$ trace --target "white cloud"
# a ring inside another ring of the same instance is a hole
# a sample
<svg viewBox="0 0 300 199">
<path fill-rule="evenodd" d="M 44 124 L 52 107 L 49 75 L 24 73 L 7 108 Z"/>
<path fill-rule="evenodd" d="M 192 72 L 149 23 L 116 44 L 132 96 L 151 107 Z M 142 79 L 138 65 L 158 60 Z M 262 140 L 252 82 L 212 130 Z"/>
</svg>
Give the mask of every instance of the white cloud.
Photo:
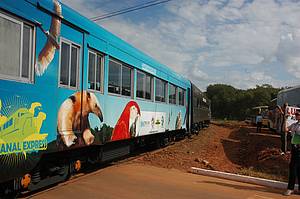
<svg viewBox="0 0 300 199">
<path fill-rule="evenodd" d="M 282 43 L 281 36 L 291 29 L 295 30 L 299 27 L 299 23 L 296 19 L 300 18 L 300 8 L 298 3 L 285 2 L 281 5 L 271 0 L 257 0 L 252 3 L 244 4 L 244 1 L 231 1 L 221 9 L 218 8 L 220 2 L 211 1 L 207 4 L 203 5 L 194 1 L 190 3 L 187 2 L 170 6 L 170 11 L 188 21 L 195 26 L 203 24 L 209 29 L 201 34 L 207 35 L 211 50 L 204 63 L 210 66 L 222 67 L 236 65 L 252 65 L 257 66 L 264 63 L 270 63 L 270 67 L 272 67 L 271 63 L 278 59 L 278 56 L 286 51 L 293 50 L 295 45 L 286 46 L 287 49 L 282 52 L 279 44 Z M 299 60 L 299 55 L 289 57 L 285 57 L 284 65 L 293 76 L 298 77 L 298 70 L 295 66 Z M 197 9 L 199 14 L 193 15 Z"/>
<path fill-rule="evenodd" d="M 289 83 L 281 79 L 276 79 L 277 73 L 269 74 L 268 71 L 276 71 L 281 64 L 294 80 L 300 77 L 300 2 L 283 1 L 279 4 L 273 0 L 256 0 L 252 2 L 240 0 L 221 1 L 213 0 L 207 2 L 190 0 L 181 1 L 177 0 L 165 4 L 165 14 L 160 16 L 153 16 L 152 25 L 144 21 L 119 17 L 104 21 L 100 24 L 107 29 L 171 68 L 196 82 L 201 83 L 202 88 L 213 82 L 228 83 L 240 88 L 247 88 L 258 84 L 269 83 L 278 86 L 284 86 Z M 86 1 L 82 0 L 63 0 L 67 3 L 85 15 L 89 17 L 104 13 L 101 9 L 94 6 L 97 1 L 93 0 Z M 211 72 L 216 67 L 228 73 L 225 80 L 222 75 Z M 226 67 L 230 67 L 230 73 L 226 71 Z M 247 73 L 240 67 L 247 68 Z"/>
<path fill-rule="evenodd" d="M 203 71 L 199 69 L 196 67 L 194 67 L 192 71 L 192 73 L 195 79 L 196 78 L 202 80 L 207 80 L 209 79 L 209 75 Z"/>
<path fill-rule="evenodd" d="M 282 36 L 280 42 L 277 56 L 279 61 L 280 61 L 286 66 L 288 71 L 292 74 L 298 78 L 300 78 L 300 29 L 297 30 L 297 31 L 293 33 L 289 33 L 286 35 Z"/>
<path fill-rule="evenodd" d="M 91 17 L 98 16 L 106 13 L 100 9 L 102 8 L 98 8 L 94 6 L 97 1 L 98 0 L 59 0 L 63 3 L 67 5 L 75 10 L 79 12 L 86 17 L 90 18 Z"/>
<path fill-rule="evenodd" d="M 229 71 L 225 73 L 224 74 L 223 78 L 218 79 L 217 81 L 232 85 L 239 88 L 252 88 L 256 86 L 257 85 L 266 84 L 270 84 L 275 86 L 279 86 L 277 82 L 275 82 L 273 78 L 269 75 L 264 72 L 251 72 L 247 73 L 238 71 Z"/>
</svg>

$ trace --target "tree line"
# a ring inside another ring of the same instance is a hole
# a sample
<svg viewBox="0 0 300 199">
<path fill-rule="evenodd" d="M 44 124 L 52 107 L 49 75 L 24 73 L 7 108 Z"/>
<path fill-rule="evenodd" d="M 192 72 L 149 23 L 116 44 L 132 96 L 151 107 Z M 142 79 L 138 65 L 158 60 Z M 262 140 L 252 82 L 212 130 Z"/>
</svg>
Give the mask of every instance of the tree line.
<svg viewBox="0 0 300 199">
<path fill-rule="evenodd" d="M 211 101 L 211 105 L 212 117 L 218 119 L 225 119 L 244 120 L 250 113 L 252 107 L 259 106 L 269 105 L 271 100 L 277 97 L 277 93 L 283 88 L 275 88 L 268 84 L 264 84 L 260 86 L 258 84 L 255 88 L 247 89 L 248 90 L 237 89 L 232 86 L 224 84 L 216 84 L 212 85 L 208 85 L 206 95 Z"/>
</svg>

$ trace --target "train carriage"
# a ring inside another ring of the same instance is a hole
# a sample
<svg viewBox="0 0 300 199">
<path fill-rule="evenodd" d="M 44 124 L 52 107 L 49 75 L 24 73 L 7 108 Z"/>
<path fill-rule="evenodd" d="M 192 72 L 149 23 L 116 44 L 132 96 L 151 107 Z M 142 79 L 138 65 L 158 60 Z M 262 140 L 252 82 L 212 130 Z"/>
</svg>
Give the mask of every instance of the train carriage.
<svg viewBox="0 0 300 199">
<path fill-rule="evenodd" d="M 191 92 L 192 90 L 191 97 L 191 117 L 192 131 L 197 133 L 200 130 L 205 127 L 209 125 L 211 118 L 211 103 L 210 101 L 203 92 L 193 84 L 191 86 Z"/>
<path fill-rule="evenodd" d="M 176 136 L 190 131 L 192 125 L 191 104 L 191 82 L 171 70 L 71 9 L 56 0 L 2 0 L 0 4 L 0 150 L 0 192 L 8 193 L 26 189 L 34 190 L 46 185 L 58 182 L 66 178 L 73 172 L 80 169 L 82 161 L 94 161 L 105 162 L 129 154 L 134 146 L 151 142 L 159 142 L 164 143 Z"/>
</svg>

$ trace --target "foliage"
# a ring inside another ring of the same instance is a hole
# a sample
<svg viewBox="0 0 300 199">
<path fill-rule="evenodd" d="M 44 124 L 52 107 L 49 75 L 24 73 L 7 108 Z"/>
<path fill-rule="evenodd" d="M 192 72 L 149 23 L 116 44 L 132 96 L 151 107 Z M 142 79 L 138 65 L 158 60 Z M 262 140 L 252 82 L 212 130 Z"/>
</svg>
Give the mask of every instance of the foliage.
<svg viewBox="0 0 300 199">
<path fill-rule="evenodd" d="M 207 86 L 207 95 L 210 100 L 211 98 L 211 105 L 212 117 L 220 119 L 231 119 L 244 120 L 249 114 L 252 107 L 259 106 L 268 105 L 272 99 L 276 98 L 277 94 L 281 89 L 279 88 L 275 88 L 270 85 L 266 84 L 260 86 L 258 85 L 254 88 L 246 90 L 237 89 L 229 85 L 221 84 L 216 84 Z"/>
<path fill-rule="evenodd" d="M 113 128 L 106 124 L 103 124 L 103 125 L 100 130 L 98 128 L 92 129 L 91 130 L 94 136 L 95 136 L 95 140 L 96 140 L 103 144 L 111 140 L 111 139 Z"/>
</svg>

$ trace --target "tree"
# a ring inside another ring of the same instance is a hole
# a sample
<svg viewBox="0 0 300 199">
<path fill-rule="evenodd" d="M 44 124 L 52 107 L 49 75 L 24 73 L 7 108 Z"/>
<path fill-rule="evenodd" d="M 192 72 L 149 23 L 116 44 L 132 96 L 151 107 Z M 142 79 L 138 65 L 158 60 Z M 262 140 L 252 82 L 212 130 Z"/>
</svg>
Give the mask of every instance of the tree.
<svg viewBox="0 0 300 199">
<path fill-rule="evenodd" d="M 212 116 L 216 118 L 223 119 L 225 118 L 243 120 L 249 113 L 252 107 L 258 106 L 269 105 L 270 101 L 275 98 L 280 90 L 279 88 L 275 88 L 270 85 L 266 84 L 260 86 L 258 85 L 254 88 L 246 90 L 237 89 L 229 85 L 221 84 L 217 84 L 213 85 L 209 85 L 207 88 L 207 95 L 210 100 L 211 98 L 211 104 Z"/>
</svg>

